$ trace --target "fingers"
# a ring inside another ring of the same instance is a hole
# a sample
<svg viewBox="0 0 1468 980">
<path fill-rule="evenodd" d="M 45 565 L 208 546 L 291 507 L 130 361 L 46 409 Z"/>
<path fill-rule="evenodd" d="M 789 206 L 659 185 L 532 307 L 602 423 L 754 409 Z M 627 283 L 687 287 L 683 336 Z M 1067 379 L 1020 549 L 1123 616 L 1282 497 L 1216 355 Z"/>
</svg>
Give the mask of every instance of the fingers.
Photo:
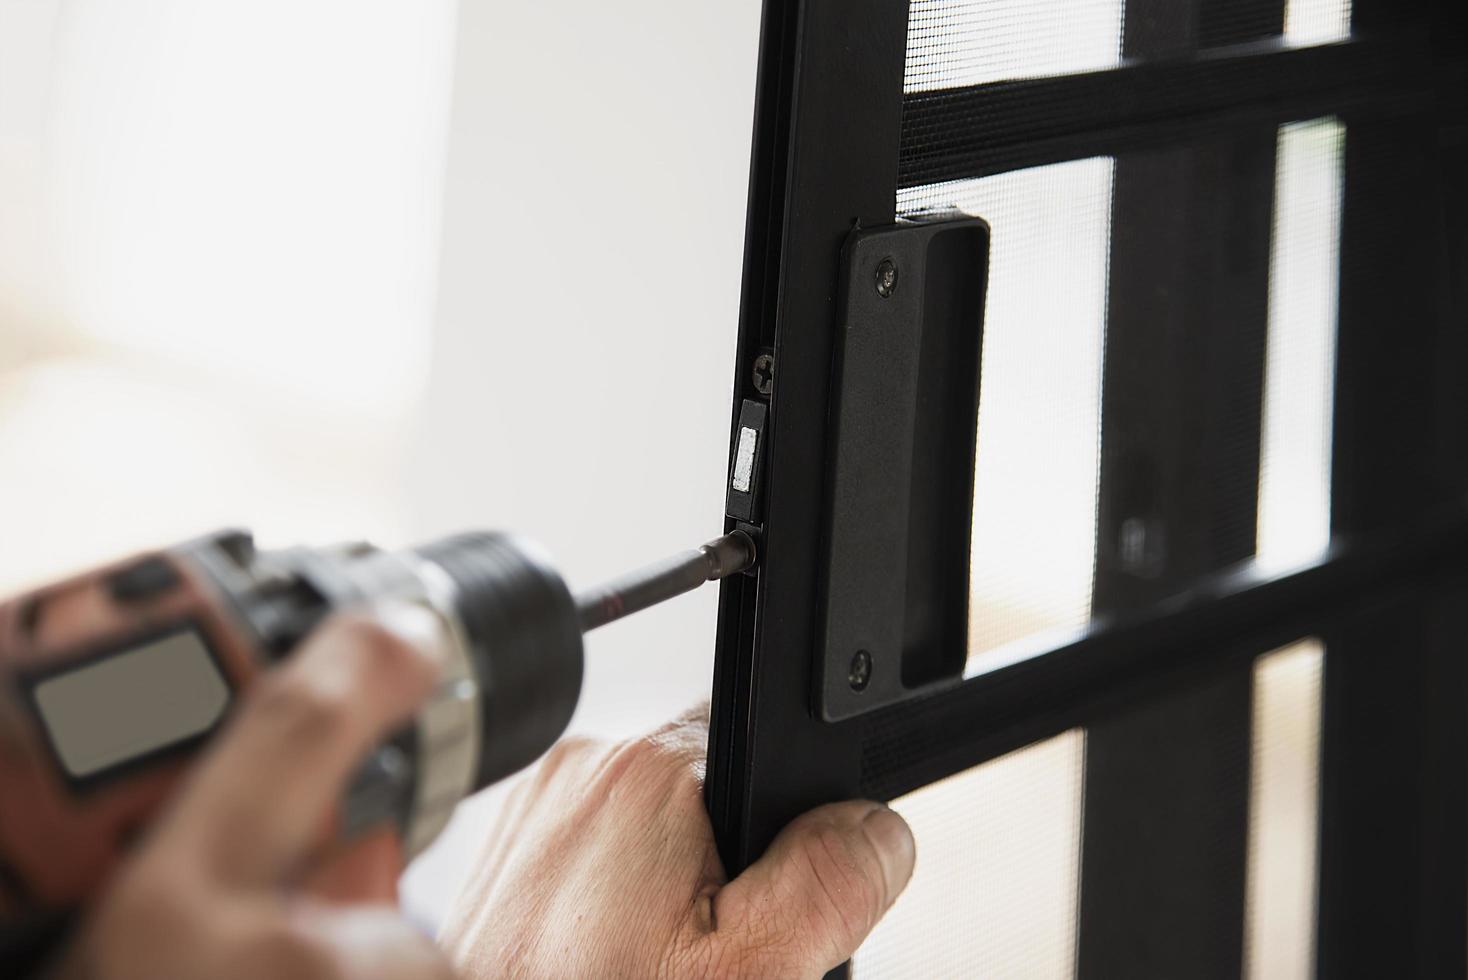
<svg viewBox="0 0 1468 980">
<path fill-rule="evenodd" d="M 287 664 L 260 680 L 244 699 L 238 716 L 203 764 L 160 833 L 157 845 L 171 847 L 230 883 L 263 884 L 291 871 L 320 842 L 327 820 L 348 779 L 369 750 L 407 720 L 431 692 L 437 678 L 438 621 L 428 612 L 404 605 L 375 617 L 351 616 L 325 623 Z"/>
<path fill-rule="evenodd" d="M 391 903 L 396 901 L 398 880 L 406 863 L 403 844 L 395 827 L 385 825 L 379 829 L 344 842 L 340 847 L 332 848 L 311 871 L 303 885 L 306 891 L 318 900 L 340 904 L 369 902 Z"/>
<path fill-rule="evenodd" d="M 332 968 L 327 974 L 345 980 L 452 980 L 454 973 L 446 957 L 429 939 L 410 924 L 394 908 L 383 906 L 342 912 L 313 908 L 299 913 L 297 925 L 328 952 Z"/>
<path fill-rule="evenodd" d="M 681 713 L 669 724 L 673 726 L 686 726 L 699 727 L 706 733 L 710 723 L 710 702 L 706 699 L 698 702 Z"/>
<path fill-rule="evenodd" d="M 714 901 L 715 938 L 719 960 L 740 964 L 740 976 L 818 976 L 849 959 L 905 887 L 914 867 L 915 847 L 910 830 L 899 815 L 878 803 L 852 802 L 823 807 L 800 818 L 785 829 L 762 858 L 719 892 Z"/>
</svg>

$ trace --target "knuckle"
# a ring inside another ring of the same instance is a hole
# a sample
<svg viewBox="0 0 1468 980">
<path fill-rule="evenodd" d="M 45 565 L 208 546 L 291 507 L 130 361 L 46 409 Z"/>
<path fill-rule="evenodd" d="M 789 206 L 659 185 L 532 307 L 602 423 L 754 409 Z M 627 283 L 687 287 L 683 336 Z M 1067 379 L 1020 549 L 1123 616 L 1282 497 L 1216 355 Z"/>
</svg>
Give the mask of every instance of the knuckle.
<svg viewBox="0 0 1468 980">
<path fill-rule="evenodd" d="M 317 938 L 287 922 L 283 922 L 263 930 L 248 940 L 234 961 L 242 968 L 241 975 L 280 978 L 309 978 L 313 980 L 339 980 L 344 976 L 340 964 L 327 947 Z"/>
<path fill-rule="evenodd" d="M 310 741 L 329 735 L 351 721 L 351 705 L 344 691 L 316 683 L 300 672 L 282 671 L 264 679 L 256 686 L 249 710 L 255 722 L 266 724 L 288 733 L 292 739 Z"/>
<path fill-rule="evenodd" d="M 672 755 L 664 743 L 655 735 L 638 737 L 622 743 L 616 749 L 615 756 L 621 767 L 628 770 L 641 769 L 659 770 L 667 766 L 672 760 Z"/>
<path fill-rule="evenodd" d="M 656 734 L 618 743 L 608 752 L 596 774 L 597 796 L 646 803 L 655 801 L 661 813 L 667 807 L 678 808 L 685 804 L 702 806 L 702 783 L 696 763 L 678 746 L 660 738 Z"/>
<path fill-rule="evenodd" d="M 576 764 L 596 751 L 597 743 L 592 739 L 582 736 L 569 736 L 558 741 L 546 752 L 541 765 L 542 775 L 549 776 Z"/>
<path fill-rule="evenodd" d="M 622 750 L 629 768 L 651 770 L 673 778 L 679 782 L 701 787 L 699 771 L 704 760 L 705 744 L 701 741 L 696 743 L 674 735 L 670 736 L 661 731 L 625 743 Z"/>
<path fill-rule="evenodd" d="M 335 632 L 337 640 L 370 676 L 379 676 L 390 681 L 408 681 L 429 670 L 427 662 L 409 642 L 377 619 L 360 615 L 346 615 L 334 621 L 329 628 Z"/>
<path fill-rule="evenodd" d="M 195 890 L 175 876 L 145 865 L 136 868 L 119 882 L 107 906 L 108 925 L 133 934 L 164 934 L 185 925 L 195 917 L 197 904 L 190 899 Z"/>
<path fill-rule="evenodd" d="M 546 756 L 562 762 L 582 757 L 596 750 L 598 746 L 597 740 L 577 734 L 560 739 Z"/>
<path fill-rule="evenodd" d="M 544 754 L 536 768 L 527 793 L 531 796 L 538 798 L 549 794 L 554 787 L 583 784 L 584 780 L 577 778 L 603 751 L 603 746 L 596 740 L 582 736 L 570 736 L 560 740 Z"/>
</svg>

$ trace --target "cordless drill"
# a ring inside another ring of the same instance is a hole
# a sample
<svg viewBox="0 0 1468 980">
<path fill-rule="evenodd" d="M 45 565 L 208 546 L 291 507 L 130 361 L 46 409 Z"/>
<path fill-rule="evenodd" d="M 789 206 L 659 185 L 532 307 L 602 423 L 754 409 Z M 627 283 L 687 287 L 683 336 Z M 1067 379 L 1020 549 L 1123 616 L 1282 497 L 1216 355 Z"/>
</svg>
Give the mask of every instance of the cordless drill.
<svg viewBox="0 0 1468 980">
<path fill-rule="evenodd" d="M 441 619 L 445 666 L 436 691 L 414 721 L 372 752 L 341 801 L 335 831 L 344 838 L 392 824 L 410 857 L 435 839 L 460 799 L 530 764 L 560 737 L 572 716 L 582 684 L 584 632 L 755 564 L 754 542 L 740 531 L 576 597 L 535 546 L 510 535 L 472 532 L 396 553 L 361 543 L 325 549 L 258 550 L 247 532 L 225 532 L 95 570 L 0 604 L 0 936 L 17 937 L 70 917 L 99 892 L 122 855 L 170 795 L 200 747 L 223 726 L 239 697 L 334 612 L 389 601 L 420 604 Z"/>
</svg>

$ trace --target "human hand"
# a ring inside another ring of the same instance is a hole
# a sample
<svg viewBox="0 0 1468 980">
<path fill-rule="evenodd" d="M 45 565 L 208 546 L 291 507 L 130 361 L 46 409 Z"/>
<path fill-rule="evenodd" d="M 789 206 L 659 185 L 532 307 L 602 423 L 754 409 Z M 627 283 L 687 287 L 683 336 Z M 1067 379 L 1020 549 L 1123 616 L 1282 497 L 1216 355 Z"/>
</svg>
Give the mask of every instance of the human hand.
<svg viewBox="0 0 1468 980">
<path fill-rule="evenodd" d="M 410 718 L 432 690 L 439 669 L 426 653 L 435 647 L 437 623 L 428 612 L 403 606 L 380 618 L 352 616 L 325 623 L 292 659 L 250 688 L 230 725 L 193 773 L 151 835 L 118 876 L 54 974 L 63 980 L 246 980 L 441 980 L 454 974 L 433 943 L 398 915 L 391 901 L 403 858 L 392 831 L 370 835 L 322 861 L 332 810 L 369 749 Z"/>
<path fill-rule="evenodd" d="M 903 819 L 878 803 L 851 802 L 822 807 L 792 822 L 761 859 L 730 883 L 716 850 L 701 790 L 708 730 L 705 711 L 698 710 L 641 739 L 612 745 L 573 739 L 561 742 L 513 792 L 440 937 L 466 980 L 504 976 L 545 978 L 816 978 L 850 957 L 903 889 L 914 866 L 914 842 Z"/>
</svg>

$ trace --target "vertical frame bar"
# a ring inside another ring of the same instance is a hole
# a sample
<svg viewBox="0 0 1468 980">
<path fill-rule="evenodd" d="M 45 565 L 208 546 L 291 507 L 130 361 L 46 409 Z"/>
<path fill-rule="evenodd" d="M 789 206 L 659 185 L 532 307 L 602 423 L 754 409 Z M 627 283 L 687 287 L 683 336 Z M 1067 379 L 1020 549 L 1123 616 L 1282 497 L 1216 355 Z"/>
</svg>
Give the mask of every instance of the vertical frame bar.
<svg viewBox="0 0 1468 980">
<path fill-rule="evenodd" d="M 1323 729 L 1319 975 L 1463 976 L 1468 967 L 1468 722 L 1463 715 L 1468 693 L 1462 613 L 1468 597 L 1460 590 L 1370 606 L 1328 638 Z M 1449 262 L 1446 181 L 1461 195 L 1465 175 L 1445 169 L 1440 128 L 1449 121 L 1425 114 L 1400 120 L 1347 119 L 1337 400 L 1332 513 L 1334 534 L 1350 536 L 1386 529 L 1468 493 L 1468 399 L 1461 380 L 1468 372 L 1468 331 L 1453 310 L 1453 278 Z"/>
<path fill-rule="evenodd" d="M 1276 129 L 1269 127 L 1185 149 L 1122 158 L 1117 165 L 1110 310 L 1107 332 L 1095 606 L 1098 615 L 1139 610 L 1206 574 L 1254 554 L 1275 170 Z M 1252 668 L 1247 664 L 1186 694 L 1089 728 L 1081 885 L 1079 970 L 1080 976 L 1239 976 L 1242 965 L 1247 844 Z"/>
<path fill-rule="evenodd" d="M 729 582 L 723 588 L 707 795 L 721 854 L 732 875 L 758 856 L 786 822 L 812 807 L 860 792 L 860 743 L 852 727 L 818 722 L 811 711 L 818 629 L 816 599 L 826 491 L 825 467 L 811 463 L 826 457 L 828 400 L 842 245 L 851 229 L 894 222 L 908 4 L 879 0 L 788 0 L 766 4 L 759 88 L 759 106 L 736 397 L 748 397 L 744 363 L 761 345 L 774 348 L 775 378 L 766 445 L 765 512 L 754 521 L 763 531 L 763 559 L 757 578 Z M 728 628 L 735 622 L 755 624 L 752 631 Z"/>
<path fill-rule="evenodd" d="M 1277 139 L 1276 127 L 1264 126 L 1178 149 L 1121 157 L 1116 164 L 1110 294 L 1103 385 L 1095 613 L 1140 610 L 1204 574 L 1250 557 L 1255 551 Z M 1088 730 L 1078 960 L 1080 977 L 1147 976 L 1238 977 L 1242 971 L 1250 775 L 1252 666 L 1242 666 L 1183 695 L 1097 723 Z M 1244 20 L 1231 0 L 1180 5 L 1170 0 L 1142 0 L 1127 4 L 1124 47 L 1127 57 L 1168 57 L 1204 46 L 1269 37 L 1283 31 L 1284 4 L 1250 4 Z"/>
</svg>

